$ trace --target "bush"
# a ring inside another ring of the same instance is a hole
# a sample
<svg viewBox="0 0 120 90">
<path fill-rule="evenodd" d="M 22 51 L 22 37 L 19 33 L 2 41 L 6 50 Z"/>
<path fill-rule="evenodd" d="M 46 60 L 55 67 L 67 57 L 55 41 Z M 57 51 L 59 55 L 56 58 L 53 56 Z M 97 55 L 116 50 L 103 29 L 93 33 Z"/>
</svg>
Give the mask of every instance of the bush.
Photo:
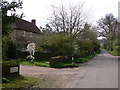
<svg viewBox="0 0 120 90">
<path fill-rule="evenodd" d="M 92 52 L 94 48 L 92 41 L 93 40 L 87 39 L 81 39 L 83 38 L 77 40 L 77 44 L 80 48 L 79 47 L 80 51 L 79 54 L 83 55 L 84 53 L 85 56 L 90 54 L 91 50 Z"/>
<path fill-rule="evenodd" d="M 7 54 L 8 58 L 12 59 L 16 59 L 17 57 L 17 48 L 15 42 L 11 41 L 10 40 L 8 49 Z"/>
<path fill-rule="evenodd" d="M 65 57 L 62 56 L 53 57 L 50 59 L 50 67 L 53 67 L 53 68 L 76 67 L 78 66 L 77 64 L 72 64 L 72 61 L 71 60 L 69 60 L 69 57 L 68 60 L 67 59 L 65 59 Z M 71 61 L 71 62 L 70 62 Z"/>
<path fill-rule="evenodd" d="M 41 47 L 42 47 L 44 51 L 46 51 L 54 53 L 55 51 L 55 53 L 59 53 L 61 55 L 69 55 L 67 56 L 74 54 L 74 39 L 71 35 L 63 34 L 54 34 L 52 35 L 51 35 L 47 36 L 49 35 L 44 35 L 40 37 L 40 41 Z"/>
<path fill-rule="evenodd" d="M 115 52 L 120 53 L 120 46 L 115 46 Z"/>
<path fill-rule="evenodd" d="M 9 45 L 8 44 L 10 40 L 8 37 L 4 37 L 3 39 L 2 37 L 2 59 L 7 59 L 7 53 Z"/>
<path fill-rule="evenodd" d="M 120 53 L 119 53 L 115 51 L 109 51 L 109 53 L 115 56 L 120 56 Z"/>
<path fill-rule="evenodd" d="M 2 59 L 5 59 L 3 60 L 8 59 L 16 59 L 17 57 L 17 50 L 16 43 L 11 40 L 11 39 L 7 37 L 3 37 L 5 38 L 2 38 Z"/>
<path fill-rule="evenodd" d="M 59 64 L 63 63 L 65 59 L 63 56 L 58 56 L 56 57 L 51 57 L 50 62 L 50 67 L 56 67 L 57 63 L 59 67 Z"/>
</svg>

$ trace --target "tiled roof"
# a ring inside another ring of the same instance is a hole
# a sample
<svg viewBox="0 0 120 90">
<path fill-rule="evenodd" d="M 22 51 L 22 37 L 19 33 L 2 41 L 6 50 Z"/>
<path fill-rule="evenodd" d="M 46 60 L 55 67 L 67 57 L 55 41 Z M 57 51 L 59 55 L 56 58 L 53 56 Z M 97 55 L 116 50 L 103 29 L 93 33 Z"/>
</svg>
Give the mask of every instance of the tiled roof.
<svg viewBox="0 0 120 90">
<path fill-rule="evenodd" d="M 39 33 L 40 35 L 41 32 L 39 28 L 34 24 L 30 22 L 26 21 L 22 19 L 20 19 L 16 21 L 12 26 L 12 28 L 20 30 L 22 30 L 35 33 Z"/>
</svg>

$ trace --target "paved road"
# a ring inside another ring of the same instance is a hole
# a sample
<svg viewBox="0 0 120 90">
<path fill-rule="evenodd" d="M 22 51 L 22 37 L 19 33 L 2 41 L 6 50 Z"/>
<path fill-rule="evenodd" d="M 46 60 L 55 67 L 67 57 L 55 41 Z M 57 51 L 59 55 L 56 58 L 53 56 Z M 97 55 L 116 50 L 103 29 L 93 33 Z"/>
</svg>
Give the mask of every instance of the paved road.
<svg viewBox="0 0 120 90">
<path fill-rule="evenodd" d="M 79 70 L 79 74 L 77 75 L 73 78 L 71 80 L 66 86 L 65 84 L 65 88 L 118 88 L 118 59 L 115 57 L 109 54 L 104 50 L 102 50 L 100 54 L 92 59 L 87 63 L 85 65 L 81 66 L 81 69 Z"/>
</svg>

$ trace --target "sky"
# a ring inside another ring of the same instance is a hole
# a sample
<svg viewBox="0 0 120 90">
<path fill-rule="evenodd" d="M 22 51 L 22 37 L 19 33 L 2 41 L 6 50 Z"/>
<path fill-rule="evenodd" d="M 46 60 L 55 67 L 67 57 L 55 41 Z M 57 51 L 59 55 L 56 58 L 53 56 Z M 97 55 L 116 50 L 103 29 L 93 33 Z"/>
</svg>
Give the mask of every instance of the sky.
<svg viewBox="0 0 120 90">
<path fill-rule="evenodd" d="M 88 21 L 91 25 L 95 25 L 97 20 L 99 20 L 102 16 L 103 18 L 106 14 L 110 13 L 114 13 L 113 14 L 116 18 L 118 15 L 118 3 L 120 0 L 23 0 L 23 8 L 21 10 L 17 10 L 17 13 L 20 14 L 23 12 L 25 17 L 23 17 L 23 19 L 31 22 L 32 19 L 35 19 L 36 20 L 36 24 L 39 28 L 40 26 L 44 27 L 47 22 L 47 20 L 51 14 L 51 9 L 52 9 L 51 5 L 59 6 L 62 5 L 75 4 L 79 4 L 83 3 L 84 5 L 84 12 L 87 12 L 89 16 Z M 8 0 L 8 1 L 12 1 L 13 0 Z M 17 0 L 14 0 L 15 1 Z"/>
</svg>

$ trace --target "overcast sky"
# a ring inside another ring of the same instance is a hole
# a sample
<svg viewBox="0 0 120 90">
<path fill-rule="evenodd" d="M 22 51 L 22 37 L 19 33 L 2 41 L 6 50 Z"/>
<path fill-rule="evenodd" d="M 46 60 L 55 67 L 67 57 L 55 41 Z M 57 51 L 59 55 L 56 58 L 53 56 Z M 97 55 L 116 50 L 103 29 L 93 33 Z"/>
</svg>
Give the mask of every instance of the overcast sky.
<svg viewBox="0 0 120 90">
<path fill-rule="evenodd" d="M 95 22 L 102 17 L 103 17 L 108 13 L 113 13 L 113 14 L 116 18 L 118 15 L 118 3 L 120 0 L 23 0 L 23 7 L 22 9 L 17 11 L 18 14 L 23 12 L 25 16 L 23 19 L 29 21 L 31 21 L 31 19 L 36 19 L 36 23 L 38 27 L 40 26 L 44 27 L 44 26 L 46 23 L 47 19 L 50 15 L 51 11 L 51 5 L 60 6 L 62 4 L 66 5 L 69 4 L 77 4 L 81 2 L 84 3 L 84 8 L 85 12 L 89 12 L 89 14 L 88 14 L 90 18 L 88 20 L 89 23 L 93 24 L 97 23 Z M 7 1 L 11 1 L 13 0 L 9 0 Z"/>
</svg>

